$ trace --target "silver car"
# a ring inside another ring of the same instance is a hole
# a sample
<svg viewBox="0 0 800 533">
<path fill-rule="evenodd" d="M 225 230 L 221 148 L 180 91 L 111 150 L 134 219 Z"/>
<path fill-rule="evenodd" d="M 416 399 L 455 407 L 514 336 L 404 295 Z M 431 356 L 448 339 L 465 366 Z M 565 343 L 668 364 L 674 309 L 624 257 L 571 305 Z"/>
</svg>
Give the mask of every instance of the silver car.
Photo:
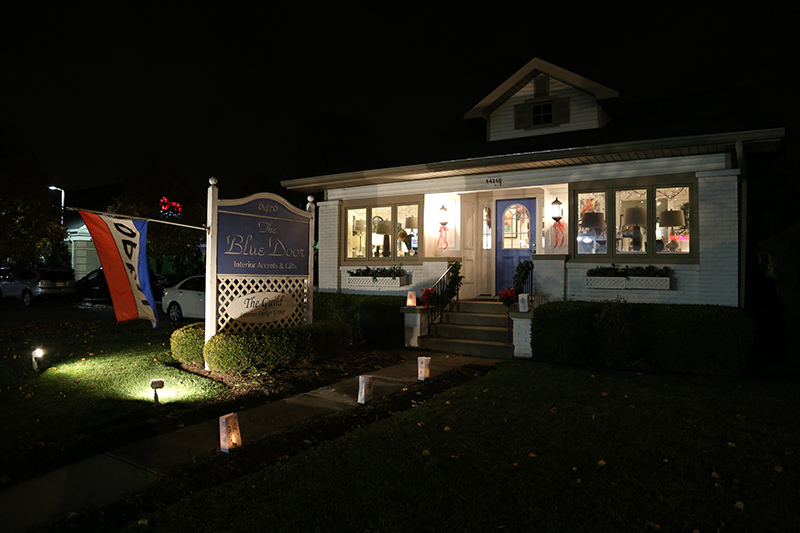
<svg viewBox="0 0 800 533">
<path fill-rule="evenodd" d="M 175 285 L 164 289 L 162 296 L 162 308 L 172 321 L 179 321 L 185 318 L 199 318 L 201 319 L 205 317 L 205 277 L 201 275 L 187 278 Z"/>
<path fill-rule="evenodd" d="M 0 273 L 0 292 L 3 298 L 19 298 L 26 307 L 31 305 L 35 299 L 46 297 L 60 297 L 69 299 L 73 298 L 76 292 L 74 277 L 72 273 L 66 270 L 31 268 L 8 269 L 4 268 Z"/>
</svg>

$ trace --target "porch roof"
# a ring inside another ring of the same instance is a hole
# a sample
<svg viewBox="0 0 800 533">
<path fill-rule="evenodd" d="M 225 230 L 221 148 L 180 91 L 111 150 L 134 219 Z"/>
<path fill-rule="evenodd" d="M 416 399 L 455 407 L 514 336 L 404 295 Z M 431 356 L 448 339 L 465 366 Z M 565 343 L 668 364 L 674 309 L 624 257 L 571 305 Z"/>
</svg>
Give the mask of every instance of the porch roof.
<svg viewBox="0 0 800 533">
<path fill-rule="evenodd" d="M 750 151 L 773 151 L 785 134 L 785 128 L 773 128 L 683 136 L 642 139 L 535 150 L 511 151 L 507 153 L 441 160 L 433 162 L 338 173 L 281 181 L 281 185 L 287 189 L 300 192 L 315 192 L 338 188 L 391 183 L 454 176 L 472 175 L 529 169 L 561 167 L 682 156 L 734 152 L 738 142 L 746 145 Z M 497 146 L 503 143 L 489 143 Z"/>
</svg>

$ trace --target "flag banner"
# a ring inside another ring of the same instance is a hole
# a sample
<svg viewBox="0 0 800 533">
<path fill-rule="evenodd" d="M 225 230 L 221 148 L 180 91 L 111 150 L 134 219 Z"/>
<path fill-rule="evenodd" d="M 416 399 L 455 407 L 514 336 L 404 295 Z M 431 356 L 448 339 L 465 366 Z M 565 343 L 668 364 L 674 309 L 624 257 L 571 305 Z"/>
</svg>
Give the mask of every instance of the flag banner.
<svg viewBox="0 0 800 533">
<path fill-rule="evenodd" d="M 158 322 L 158 314 L 153 297 L 146 254 L 147 221 L 118 218 L 79 211 L 89 231 L 97 251 L 109 289 L 117 321 L 122 322 L 138 319 L 150 320 L 155 328 Z"/>
</svg>

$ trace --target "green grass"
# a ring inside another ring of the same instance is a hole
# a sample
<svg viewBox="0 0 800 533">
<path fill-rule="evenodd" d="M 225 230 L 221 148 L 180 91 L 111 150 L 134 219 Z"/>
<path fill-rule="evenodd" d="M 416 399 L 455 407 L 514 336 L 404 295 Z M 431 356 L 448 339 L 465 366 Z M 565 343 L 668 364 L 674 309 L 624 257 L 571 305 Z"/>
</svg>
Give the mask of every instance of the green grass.
<svg viewBox="0 0 800 533">
<path fill-rule="evenodd" d="M 261 530 L 267 523 L 272 531 L 702 531 L 787 531 L 800 530 L 800 421 L 797 410 L 800 390 L 794 382 L 722 377 L 640 375 L 636 373 L 554 366 L 529 362 L 507 362 L 491 374 L 445 392 L 423 404 L 237 480 L 190 494 L 175 504 L 148 516 L 150 531 L 179 531 Z"/>
<path fill-rule="evenodd" d="M 183 372 L 169 365 L 174 362 L 169 353 L 169 336 L 175 327 L 163 323 L 155 329 L 145 322 L 122 324 L 102 322 L 25 327 L 0 332 L 0 403 L 2 414 L 0 429 L 6 437 L 0 441 L 0 457 L 9 462 L 19 454 L 71 437 L 88 434 L 111 427 L 135 423 L 153 416 L 153 409 L 167 410 L 211 402 L 227 391 L 227 387 L 215 381 Z M 155 407 L 150 379 L 163 379 L 166 386 L 158 393 L 161 406 Z M 46 352 L 39 362 L 40 372 L 32 370 L 31 351 L 40 346 Z"/>
</svg>

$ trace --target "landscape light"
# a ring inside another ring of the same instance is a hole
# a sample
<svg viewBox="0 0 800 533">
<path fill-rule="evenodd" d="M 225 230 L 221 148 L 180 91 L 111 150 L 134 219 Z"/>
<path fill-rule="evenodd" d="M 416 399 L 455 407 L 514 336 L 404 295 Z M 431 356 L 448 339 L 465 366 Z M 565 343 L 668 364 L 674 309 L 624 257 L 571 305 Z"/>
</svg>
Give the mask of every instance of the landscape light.
<svg viewBox="0 0 800 533">
<path fill-rule="evenodd" d="M 229 453 L 231 449 L 239 447 L 243 444 L 242 443 L 238 420 L 238 416 L 235 412 L 230 414 L 219 417 L 220 441 L 220 451 L 222 452 Z"/>
<path fill-rule="evenodd" d="M 418 381 L 423 381 L 430 377 L 430 365 L 431 357 L 418 357 Z"/>
<path fill-rule="evenodd" d="M 159 402 L 157 391 L 158 389 L 162 389 L 164 386 L 164 379 L 155 379 L 150 381 L 150 386 L 154 392 L 154 401 L 157 406 Z"/>
<path fill-rule="evenodd" d="M 40 348 L 36 348 L 36 349 L 32 351 L 32 367 L 34 371 L 38 370 L 39 369 L 37 361 L 37 357 L 38 359 L 44 355 L 44 351 Z"/>
<path fill-rule="evenodd" d="M 369 375 L 360 375 L 359 378 L 358 401 L 359 404 L 364 404 L 368 402 L 372 399 L 373 393 L 373 376 Z"/>
</svg>

